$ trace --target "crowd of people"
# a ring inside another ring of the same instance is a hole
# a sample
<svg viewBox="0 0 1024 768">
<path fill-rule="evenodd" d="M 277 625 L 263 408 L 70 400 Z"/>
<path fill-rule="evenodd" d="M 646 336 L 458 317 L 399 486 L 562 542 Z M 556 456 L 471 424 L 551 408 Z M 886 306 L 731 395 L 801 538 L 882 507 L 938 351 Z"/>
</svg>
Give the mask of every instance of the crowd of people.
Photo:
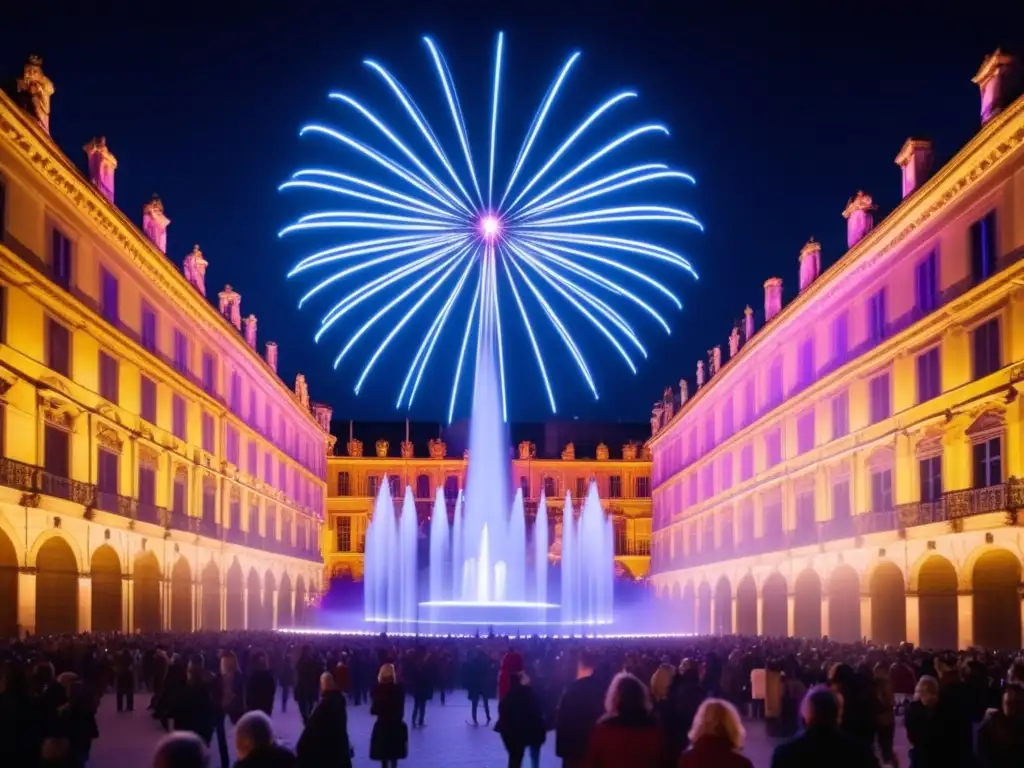
<svg viewBox="0 0 1024 768">
<path fill-rule="evenodd" d="M 230 767 L 228 723 L 232 724 L 237 768 L 350 767 L 357 748 L 386 768 L 417 756 L 409 754 L 409 729 L 426 727 L 430 702 L 464 691 L 470 702 L 471 723 L 493 727 L 505 748 L 510 768 L 539 764 L 542 745 L 551 738 L 564 768 L 744 768 L 753 764 L 744 755 L 744 718 L 764 719 L 768 733 L 783 740 L 775 747 L 771 767 L 897 765 L 893 747 L 897 729 L 905 727 L 911 768 L 1024 766 L 1024 663 L 1013 654 L 979 650 L 933 653 L 907 646 L 897 648 L 789 638 L 723 637 L 591 641 L 489 636 L 459 639 L 325 636 L 254 632 L 124 635 L 93 634 L 45 638 L 36 637 L 0 643 L 0 766 L 83 768 L 98 733 L 96 714 L 101 696 L 113 695 L 118 712 L 144 704 L 167 733 L 154 752 L 153 768 Z M 304 726 L 293 750 L 281 745 L 275 737 L 273 714 L 295 704 Z M 375 721 L 368 745 L 349 742 L 348 708 L 367 705 Z"/>
</svg>

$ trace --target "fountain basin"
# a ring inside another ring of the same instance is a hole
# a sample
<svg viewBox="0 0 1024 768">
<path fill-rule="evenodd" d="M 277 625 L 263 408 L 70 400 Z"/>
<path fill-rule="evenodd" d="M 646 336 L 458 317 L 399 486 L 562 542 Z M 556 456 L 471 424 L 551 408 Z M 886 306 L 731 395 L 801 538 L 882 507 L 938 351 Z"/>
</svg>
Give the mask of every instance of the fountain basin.
<svg viewBox="0 0 1024 768">
<path fill-rule="evenodd" d="M 529 626 L 557 623 L 560 605 L 553 603 L 526 601 L 482 601 L 460 600 L 440 600 L 419 602 L 419 623 L 442 625 L 476 626 L 483 630 L 489 628 Z"/>
</svg>

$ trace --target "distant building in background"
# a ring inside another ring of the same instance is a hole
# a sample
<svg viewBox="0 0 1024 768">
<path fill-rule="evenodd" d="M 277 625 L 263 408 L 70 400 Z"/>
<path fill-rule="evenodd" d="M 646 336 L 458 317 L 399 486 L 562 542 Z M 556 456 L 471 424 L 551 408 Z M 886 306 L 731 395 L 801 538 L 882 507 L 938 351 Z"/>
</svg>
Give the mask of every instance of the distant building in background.
<svg viewBox="0 0 1024 768">
<path fill-rule="evenodd" d="M 932 143 L 909 138 L 895 160 L 902 172 L 903 203 L 875 225 L 871 196 L 858 191 L 845 208 L 849 251 L 820 276 L 820 247 L 812 238 L 799 253 L 799 293 L 783 308 L 781 279 L 765 282 L 765 325 L 755 331 L 750 307 L 732 332 L 722 329 L 731 351 L 727 361 L 713 348 L 706 382 L 703 359 L 697 363 L 697 387 L 677 398 L 671 389 L 652 411 L 654 503 L 652 581 L 682 631 L 830 637 L 846 642 L 865 637 L 879 643 L 911 642 L 927 647 L 1022 647 L 1022 532 L 1024 501 L 1024 105 L 1016 60 L 996 51 L 973 78 L 981 92 L 981 129 L 945 166 L 932 173 Z"/>
<path fill-rule="evenodd" d="M 579 422 L 553 422 L 545 424 L 511 425 L 509 469 L 512 489 L 523 489 L 529 532 L 542 490 L 548 500 L 550 532 L 548 541 L 556 542 L 561 531 L 561 518 L 566 492 L 570 493 L 577 511 L 591 481 L 595 478 L 604 508 L 614 521 L 616 561 L 621 576 L 646 577 L 649 565 L 651 522 L 650 460 L 641 443 L 647 425 Z M 449 516 L 466 477 L 467 425 L 459 422 L 441 431 L 437 424 L 412 423 L 338 424 L 338 454 L 327 458 L 327 530 L 323 551 L 327 578 L 362 580 L 365 534 L 377 493 L 386 477 L 394 497 L 400 505 L 407 485 L 413 490 L 422 531 L 428 523 L 438 488 L 445 494 Z M 557 556 L 559 544 L 555 543 L 552 555 Z M 597 435 L 607 435 L 607 442 L 601 442 Z"/>
<path fill-rule="evenodd" d="M 167 255 L 168 217 L 156 196 L 143 207 L 141 229 L 114 205 L 116 159 L 102 137 L 85 144 L 87 170 L 83 174 L 50 137 L 50 104 L 55 88 L 34 56 L 9 93 L 0 93 L 0 602 L 0 638 L 20 633 L 266 628 L 300 624 L 321 590 L 320 534 L 325 494 L 326 453 L 330 450 L 330 408 L 310 403 L 305 380 L 300 374 L 293 390 L 277 376 L 277 345 L 268 341 L 264 358 L 256 350 L 256 317 L 241 315 L 241 296 L 227 285 L 213 307 L 206 292 L 206 259 L 197 245 L 185 256 L 181 270 Z"/>
</svg>

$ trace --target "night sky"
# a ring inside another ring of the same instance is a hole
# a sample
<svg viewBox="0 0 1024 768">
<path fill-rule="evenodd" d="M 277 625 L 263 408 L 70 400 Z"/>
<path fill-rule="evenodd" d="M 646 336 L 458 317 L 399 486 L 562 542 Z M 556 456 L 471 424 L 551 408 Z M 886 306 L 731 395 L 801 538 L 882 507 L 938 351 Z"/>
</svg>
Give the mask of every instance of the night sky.
<svg viewBox="0 0 1024 768">
<path fill-rule="evenodd" d="M 641 98 L 608 131 L 657 118 L 671 127 L 672 139 L 648 144 L 635 159 L 663 159 L 697 176 L 697 188 L 662 191 L 657 197 L 697 214 L 707 232 L 666 230 L 655 238 L 689 255 L 702 277 L 698 283 L 677 272 L 662 274 L 685 300 L 683 313 L 669 312 L 673 336 L 631 314 L 650 354 L 634 376 L 586 325 L 577 328 L 602 396 L 596 404 L 552 331 L 542 335 L 562 418 L 644 421 L 664 385 L 693 377 L 696 360 L 713 344 L 723 344 L 747 303 L 763 314 L 763 281 L 774 274 L 784 278 L 786 302 L 795 294 L 798 251 L 811 234 L 823 244 L 824 267 L 839 259 L 845 248 L 844 204 L 860 188 L 872 194 L 882 216 L 899 202 L 901 180 L 893 159 L 909 134 L 934 139 L 937 165 L 946 161 L 978 129 L 979 92 L 969 79 L 997 44 L 1020 53 L 1024 47 L 1024 3 L 981 3 L 946 12 L 938 5 L 820 3 L 833 10 L 752 12 L 732 3 L 639 2 L 394 3 L 378 0 L 360 3 L 281 3 L 274 12 L 254 12 L 261 4 L 238 4 L 238 13 L 219 10 L 220 3 L 21 3 L 0 23 L 0 75 L 15 76 L 29 53 L 40 53 L 54 85 L 52 136 L 82 166 L 82 144 L 102 133 L 118 160 L 116 202 L 137 222 L 151 193 L 159 192 L 171 220 L 168 253 L 178 264 L 196 241 L 208 259 L 208 295 L 229 282 L 243 295 L 242 312 L 258 314 L 260 340 L 277 340 L 285 381 L 304 371 L 314 399 L 333 403 L 336 418 L 392 419 L 398 387 L 421 336 L 404 333 L 380 363 L 361 396 L 351 393 L 362 364 L 333 371 L 330 364 L 346 337 L 333 332 L 316 345 L 311 337 L 326 307 L 295 308 L 309 281 L 284 280 L 290 265 L 319 245 L 314 238 L 277 239 L 276 232 L 300 213 L 332 207 L 338 201 L 276 191 L 291 172 L 309 164 L 351 170 L 350 155 L 322 140 L 298 139 L 300 125 L 316 119 L 350 130 L 360 124 L 326 95 L 343 89 L 383 112 L 388 121 L 410 136 L 383 87 L 359 63 L 369 55 L 390 66 L 437 125 L 449 128 L 420 35 L 431 33 L 449 59 L 479 158 L 487 154 L 484 130 L 495 33 L 506 31 L 505 152 L 513 155 L 549 82 L 572 49 L 584 52 L 544 135 L 549 150 L 598 102 L 623 86 L 637 88 Z M 436 355 L 412 417 L 433 421 L 445 414 L 461 325 L 453 322 Z M 511 350 L 510 415 L 517 420 L 543 419 L 548 407 L 528 348 Z M 360 346 L 351 361 L 361 363 L 374 349 Z"/>
</svg>

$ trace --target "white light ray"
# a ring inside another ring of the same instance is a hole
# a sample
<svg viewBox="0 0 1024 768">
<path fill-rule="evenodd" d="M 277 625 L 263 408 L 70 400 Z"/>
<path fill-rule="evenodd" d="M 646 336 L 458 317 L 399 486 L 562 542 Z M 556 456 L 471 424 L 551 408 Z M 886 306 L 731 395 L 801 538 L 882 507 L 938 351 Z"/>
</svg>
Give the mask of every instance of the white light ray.
<svg viewBox="0 0 1024 768">
<path fill-rule="evenodd" d="M 317 189 L 363 200 L 387 207 L 394 208 L 412 213 L 428 214 L 440 218 L 447 219 L 453 222 L 457 222 L 461 220 L 453 214 L 430 208 L 407 204 L 368 194 L 344 187 L 319 182 L 299 180 L 292 180 L 279 185 L 279 191 L 292 188 L 298 188 Z"/>
<path fill-rule="evenodd" d="M 703 230 L 702 226 L 692 214 L 682 210 L 663 206 L 648 206 L 639 205 L 608 208 L 544 218 L 531 218 L 516 225 L 525 228 L 556 226 L 577 226 L 594 223 L 603 223 L 619 221 L 675 221 L 694 225 Z"/>
<path fill-rule="evenodd" d="M 556 405 L 551 385 L 547 374 L 542 355 L 520 295 L 508 265 L 509 259 L 503 257 L 502 262 L 517 305 L 527 331 L 545 386 L 553 415 L 557 412 Z"/>
<path fill-rule="evenodd" d="M 500 79 L 503 45 L 503 32 L 499 32 L 497 42 L 493 89 L 493 95 L 491 123 L 488 192 L 487 204 L 489 208 L 492 204 L 493 186 L 496 140 L 496 129 L 499 99 Z"/>
<path fill-rule="evenodd" d="M 295 172 L 292 176 L 293 180 L 304 179 L 308 177 L 322 177 L 342 181 L 375 191 L 392 199 L 412 205 L 421 207 L 436 215 L 464 221 L 466 216 L 445 210 L 435 206 L 424 200 L 400 193 L 389 187 L 371 182 L 356 176 L 323 169 L 305 169 Z"/>
<path fill-rule="evenodd" d="M 451 396 L 448 417 L 448 424 L 452 422 L 455 403 L 465 354 L 469 337 L 472 327 L 482 289 L 483 274 L 481 270 L 468 317 L 456 369 Z"/>
<path fill-rule="evenodd" d="M 620 251 L 645 255 L 674 264 L 690 272 L 695 279 L 699 276 L 686 258 L 675 252 L 660 246 L 644 241 L 639 241 L 628 238 L 580 233 L 567 233 L 541 233 L 531 234 L 531 237 L 556 242 L 572 242 L 577 244 L 594 245 Z"/>
<path fill-rule="evenodd" d="M 594 189 L 585 194 L 572 194 L 560 198 L 561 202 L 550 201 L 535 208 L 530 214 L 539 215 L 580 203 L 586 200 L 603 196 L 622 189 L 646 182 L 662 179 L 675 178 L 692 181 L 692 177 L 685 173 L 676 171 L 660 171 L 642 175 L 628 180 Z"/>
<path fill-rule="evenodd" d="M 649 163 L 628 167 L 571 190 L 553 199 L 535 206 L 529 203 L 509 218 L 514 221 L 538 213 L 564 201 L 592 190 L 598 189 L 619 179 L 650 171 L 668 170 L 668 166 L 662 163 Z"/>
<path fill-rule="evenodd" d="M 302 259 L 288 274 L 289 279 L 298 273 L 322 264 L 345 258 L 349 258 L 390 249 L 402 245 L 413 243 L 442 242 L 456 236 L 448 235 L 436 236 L 432 237 L 420 234 L 364 240 L 320 251 Z"/>
<path fill-rule="evenodd" d="M 491 274 L 493 308 L 497 337 L 499 365 L 499 374 L 502 398 L 503 420 L 506 424 L 508 420 L 507 409 L 506 386 L 500 312 L 500 306 L 498 298 L 497 275 L 494 246 L 490 245 L 488 249 L 490 265 L 489 270 Z"/>
</svg>

